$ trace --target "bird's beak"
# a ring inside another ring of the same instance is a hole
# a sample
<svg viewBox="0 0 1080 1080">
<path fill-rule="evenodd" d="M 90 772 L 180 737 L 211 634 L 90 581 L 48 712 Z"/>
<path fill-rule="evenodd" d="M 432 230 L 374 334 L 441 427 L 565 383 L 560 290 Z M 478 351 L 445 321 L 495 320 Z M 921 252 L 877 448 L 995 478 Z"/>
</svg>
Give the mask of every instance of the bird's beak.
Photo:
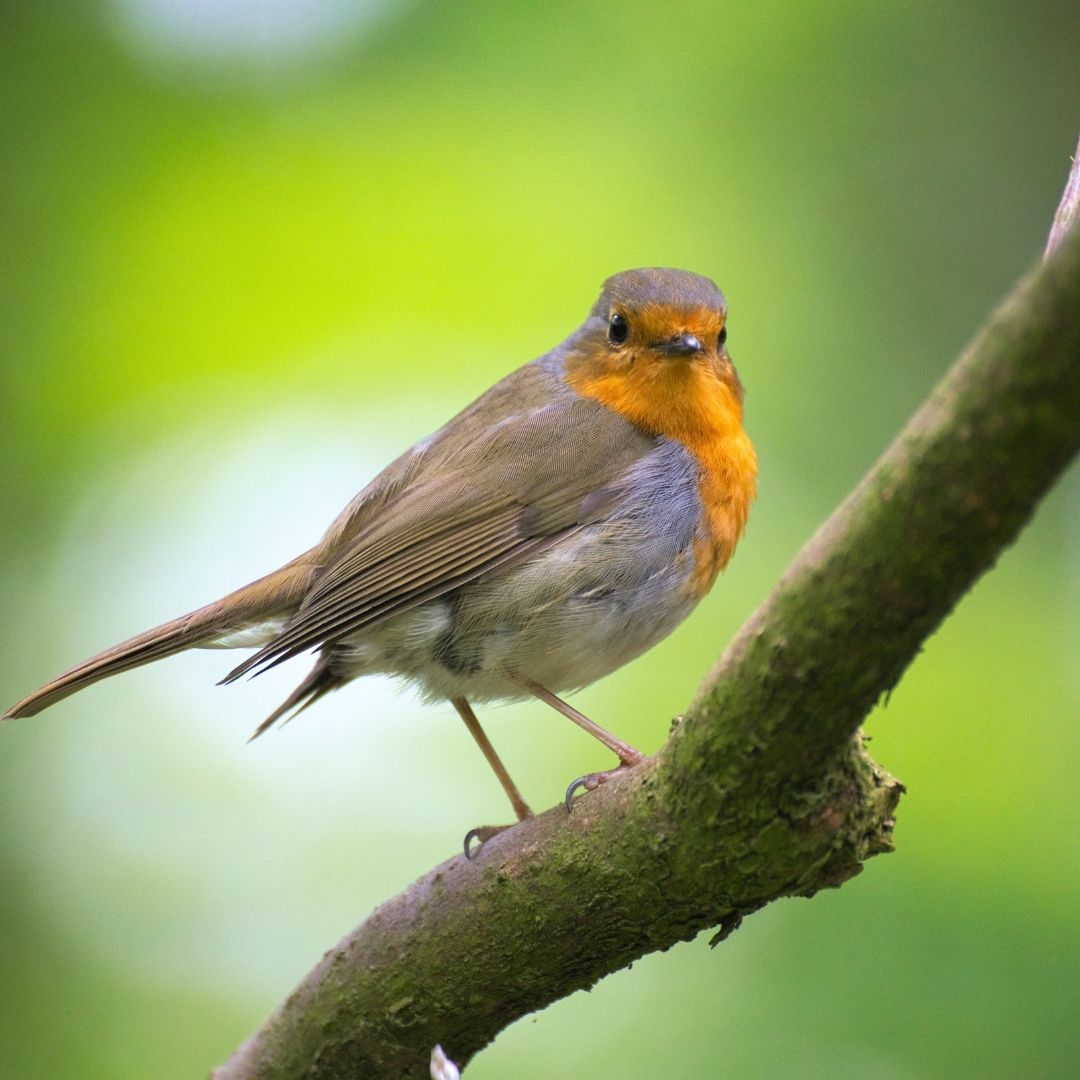
<svg viewBox="0 0 1080 1080">
<path fill-rule="evenodd" d="M 703 351 L 704 346 L 696 336 L 688 333 L 681 333 L 674 336 L 668 341 L 661 344 L 660 348 L 667 355 L 671 357 L 686 357 Z"/>
</svg>

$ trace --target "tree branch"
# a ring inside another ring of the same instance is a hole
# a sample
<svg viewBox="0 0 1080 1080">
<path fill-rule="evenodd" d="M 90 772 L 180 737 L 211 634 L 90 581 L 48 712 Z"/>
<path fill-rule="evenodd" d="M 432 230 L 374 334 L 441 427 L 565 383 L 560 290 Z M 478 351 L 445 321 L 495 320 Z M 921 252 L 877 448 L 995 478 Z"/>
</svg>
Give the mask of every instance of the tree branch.
<svg viewBox="0 0 1080 1080">
<path fill-rule="evenodd" d="M 462 1064 L 511 1022 L 651 952 L 719 925 L 714 941 L 728 936 L 744 915 L 781 896 L 808 895 L 858 874 L 864 858 L 891 850 L 892 815 L 903 788 L 863 751 L 857 727 L 882 693 L 893 687 L 924 641 L 1017 533 L 1080 446 L 1080 230 L 1072 230 L 1042 266 L 1021 281 L 865 479 L 815 535 L 710 672 L 690 709 L 657 757 L 577 802 L 571 814 L 561 806 L 495 837 L 473 861 L 452 858 L 383 905 L 327 955 L 261 1028 L 215 1075 L 220 1080 L 280 1077 L 422 1077 L 436 1042 Z"/>
<path fill-rule="evenodd" d="M 1054 218 L 1044 253 L 1044 259 L 1049 258 L 1058 247 L 1080 214 L 1080 141 L 1074 155 L 1068 180 Z"/>
</svg>

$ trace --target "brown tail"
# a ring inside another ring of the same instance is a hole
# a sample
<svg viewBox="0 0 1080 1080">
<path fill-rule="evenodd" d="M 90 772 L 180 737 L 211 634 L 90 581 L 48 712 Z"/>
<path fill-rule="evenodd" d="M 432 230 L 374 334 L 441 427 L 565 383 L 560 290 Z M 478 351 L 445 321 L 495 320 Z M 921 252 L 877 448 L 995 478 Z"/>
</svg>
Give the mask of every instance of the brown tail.
<svg viewBox="0 0 1080 1080">
<path fill-rule="evenodd" d="M 102 679 L 193 647 L 212 644 L 217 639 L 249 626 L 294 611 L 308 588 L 315 568 L 309 552 L 279 569 L 209 605 L 131 638 L 88 659 L 58 676 L 7 710 L 0 719 L 4 720 L 33 715 L 85 687 Z"/>
<path fill-rule="evenodd" d="M 249 738 L 250 742 L 262 735 L 277 722 L 291 713 L 286 719 L 293 718 L 327 693 L 341 687 L 347 680 L 331 672 L 328 657 L 324 653 L 316 663 L 315 667 L 286 700 L 263 721 Z"/>
</svg>

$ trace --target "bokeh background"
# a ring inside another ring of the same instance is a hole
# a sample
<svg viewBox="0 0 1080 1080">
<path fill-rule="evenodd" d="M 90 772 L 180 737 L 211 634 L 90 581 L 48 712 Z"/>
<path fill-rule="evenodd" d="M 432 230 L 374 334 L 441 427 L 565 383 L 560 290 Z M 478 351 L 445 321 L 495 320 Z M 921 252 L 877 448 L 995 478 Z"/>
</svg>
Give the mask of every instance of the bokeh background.
<svg viewBox="0 0 1080 1080">
<path fill-rule="evenodd" d="M 761 453 L 761 494 L 743 547 L 710 599 L 671 639 L 575 702 L 643 749 L 655 750 L 707 666 L 815 527 L 872 462 L 1012 281 L 1039 255 L 1080 125 L 1080 11 L 1074 2 L 908 4 L 544 3 L 229 0 L 5 4 L 0 42 L 0 442 L 2 458 L 0 697 L 6 705 L 75 660 L 265 572 L 306 546 L 379 467 L 506 372 L 575 328 L 607 274 L 632 265 L 681 265 L 714 276 L 730 297 L 730 346 L 748 389 L 748 425 Z M 249 747 L 245 737 L 302 675 L 302 661 L 247 684 L 214 689 L 232 658 L 196 652 L 106 683 L 0 732 L 0 1074 L 6 1077 L 192 1078 L 225 1058 L 330 945 L 379 903 L 456 849 L 466 828 L 504 814 L 503 796 L 456 716 L 369 679 Z M 509 1029 L 469 1067 L 469 1078 L 625 1077 L 1062 1077 L 1080 1074 L 1080 847 L 1075 775 L 1080 746 L 1080 481 L 1075 470 L 1044 504 L 1032 526 L 933 639 L 869 728 L 877 757 L 907 783 L 893 854 L 835 893 L 770 906 L 714 952 L 703 938 L 647 960 Z M 553 805 L 570 777 L 606 764 L 601 749 L 541 706 L 489 709 L 486 724 L 534 806 Z"/>
</svg>

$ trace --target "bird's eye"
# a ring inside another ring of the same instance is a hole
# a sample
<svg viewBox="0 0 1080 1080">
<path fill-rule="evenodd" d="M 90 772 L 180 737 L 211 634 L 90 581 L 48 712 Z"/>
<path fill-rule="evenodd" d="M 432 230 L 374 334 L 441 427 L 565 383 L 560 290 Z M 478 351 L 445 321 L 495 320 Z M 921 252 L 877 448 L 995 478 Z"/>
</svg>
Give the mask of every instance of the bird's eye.
<svg viewBox="0 0 1080 1080">
<path fill-rule="evenodd" d="M 610 342 L 615 345 L 623 344 L 627 339 L 629 332 L 629 325 L 625 317 L 620 314 L 616 313 L 610 316 L 609 324 L 608 337 Z"/>
<path fill-rule="evenodd" d="M 727 339 L 727 330 L 726 325 L 720 329 L 718 337 L 718 350 L 723 348 Z"/>
</svg>

